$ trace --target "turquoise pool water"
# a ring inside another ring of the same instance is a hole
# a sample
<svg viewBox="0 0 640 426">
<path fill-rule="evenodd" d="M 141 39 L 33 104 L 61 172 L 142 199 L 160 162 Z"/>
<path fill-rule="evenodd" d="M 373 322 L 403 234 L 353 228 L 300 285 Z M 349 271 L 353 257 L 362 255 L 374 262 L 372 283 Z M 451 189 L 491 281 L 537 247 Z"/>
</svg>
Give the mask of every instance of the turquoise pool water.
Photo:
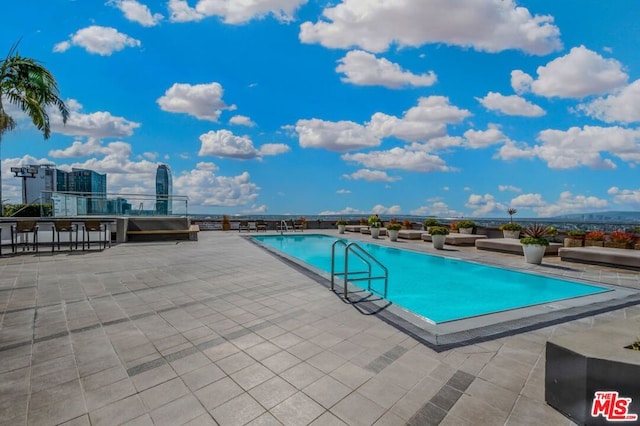
<svg viewBox="0 0 640 426">
<path fill-rule="evenodd" d="M 566 299 L 610 291 L 601 287 L 525 273 L 448 258 L 372 244 L 356 242 L 388 268 L 389 278 L 387 299 L 395 304 L 437 323 L 445 322 Z M 326 272 L 331 273 L 331 247 L 336 238 L 327 235 L 296 235 L 254 236 L 256 240 Z M 344 268 L 344 247 L 336 246 L 336 272 L 342 272 Z M 355 270 L 364 270 L 363 264 L 358 265 L 357 258 L 350 256 L 349 261 Z M 381 294 L 383 285 L 382 280 L 372 282 L 372 287 Z M 366 288 L 366 282 L 354 282 L 357 287 Z M 342 279 L 337 279 L 338 288 L 342 288 Z"/>
</svg>

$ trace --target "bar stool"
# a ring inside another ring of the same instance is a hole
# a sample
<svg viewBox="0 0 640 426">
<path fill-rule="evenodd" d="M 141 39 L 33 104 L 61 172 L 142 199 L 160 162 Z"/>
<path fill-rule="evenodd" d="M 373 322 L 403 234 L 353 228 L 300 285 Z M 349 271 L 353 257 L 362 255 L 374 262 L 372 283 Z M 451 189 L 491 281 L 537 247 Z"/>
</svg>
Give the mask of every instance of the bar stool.
<svg viewBox="0 0 640 426">
<path fill-rule="evenodd" d="M 60 232 L 69 232 L 69 246 L 70 250 L 73 250 L 73 241 L 72 236 L 75 231 L 75 249 L 78 250 L 78 229 L 76 224 L 73 224 L 71 220 L 58 220 L 53 223 L 52 232 L 52 251 L 53 254 L 55 247 L 55 236 L 57 236 L 57 241 L 58 251 L 60 251 Z"/>
<path fill-rule="evenodd" d="M 104 244 L 103 248 L 106 249 L 108 241 L 110 243 L 107 238 L 107 225 L 97 220 L 88 220 L 83 222 L 83 252 L 85 249 L 85 240 L 87 243 L 87 249 L 90 250 L 91 238 L 90 239 L 91 232 L 98 233 L 99 236 L 96 242 L 98 243 L 98 248 L 100 248 L 101 244 Z M 104 239 L 100 236 L 104 233 Z"/>
<path fill-rule="evenodd" d="M 24 239 L 22 246 L 22 251 L 29 248 L 29 234 L 33 234 L 33 238 L 32 249 L 36 252 L 38 252 L 38 226 L 36 221 L 18 221 L 12 226 L 11 239 L 12 249 L 13 253 L 17 253 L 18 238 L 19 236 Z"/>
</svg>

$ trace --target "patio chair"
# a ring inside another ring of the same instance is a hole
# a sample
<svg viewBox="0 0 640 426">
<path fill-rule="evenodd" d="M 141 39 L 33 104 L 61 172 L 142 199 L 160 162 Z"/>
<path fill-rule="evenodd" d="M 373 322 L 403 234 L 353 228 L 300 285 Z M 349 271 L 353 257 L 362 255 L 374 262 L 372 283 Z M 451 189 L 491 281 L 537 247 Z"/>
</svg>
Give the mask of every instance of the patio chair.
<svg viewBox="0 0 640 426">
<path fill-rule="evenodd" d="M 58 220 L 53 223 L 52 230 L 52 252 L 54 252 L 56 239 L 55 237 L 57 236 L 57 241 L 58 251 L 60 251 L 61 242 L 60 239 L 60 232 L 68 232 L 69 236 L 68 240 L 69 242 L 69 249 L 73 251 L 73 233 L 75 233 L 75 249 L 78 250 L 78 229 L 77 225 L 70 220 Z"/>
<path fill-rule="evenodd" d="M 239 224 L 238 231 L 240 232 L 244 231 L 249 232 L 249 226 L 247 222 L 245 221 L 241 221 Z"/>
<path fill-rule="evenodd" d="M 291 220 L 292 230 L 295 232 L 303 232 L 304 228 L 303 224 L 301 222 L 297 221 L 294 221 L 293 219 Z"/>
<path fill-rule="evenodd" d="M 251 221 L 253 222 L 248 222 L 248 231 L 250 232 L 254 231 L 257 232 L 257 226 L 256 222 Z"/>
<path fill-rule="evenodd" d="M 38 252 L 38 226 L 36 222 L 37 221 L 21 220 L 12 225 L 11 232 L 11 240 L 12 250 L 15 254 L 19 243 L 18 238 L 22 239 L 22 252 L 29 248 L 30 244 L 35 252 Z M 29 244 L 29 235 L 33 233 L 33 242 Z"/>
<path fill-rule="evenodd" d="M 108 225 L 98 220 L 88 220 L 83 222 L 82 232 L 83 236 L 83 244 L 82 249 L 85 250 L 85 240 L 87 244 L 87 249 L 90 250 L 91 238 L 91 233 L 98 234 L 97 239 L 93 241 L 97 243 L 99 248 L 102 244 L 105 250 L 108 242 L 110 244 L 110 239 L 107 235 L 108 231 Z"/>
<path fill-rule="evenodd" d="M 257 228 L 257 232 L 262 231 L 266 232 L 267 230 L 267 226 L 265 221 L 263 220 L 258 220 L 256 223 Z"/>
</svg>

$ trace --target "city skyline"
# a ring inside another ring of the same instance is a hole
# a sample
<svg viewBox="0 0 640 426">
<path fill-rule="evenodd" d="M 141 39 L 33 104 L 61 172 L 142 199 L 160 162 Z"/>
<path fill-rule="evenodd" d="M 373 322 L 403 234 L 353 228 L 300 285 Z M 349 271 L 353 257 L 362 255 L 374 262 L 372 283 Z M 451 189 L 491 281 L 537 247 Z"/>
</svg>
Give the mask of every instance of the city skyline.
<svg viewBox="0 0 640 426">
<path fill-rule="evenodd" d="M 319 214 L 468 217 L 507 217 L 506 209 L 516 207 L 522 217 L 543 217 L 604 211 L 640 210 L 640 188 L 637 167 L 640 161 L 640 63 L 634 41 L 640 37 L 639 12 L 630 0 L 608 3 L 593 0 L 553 2 L 497 0 L 413 0 L 398 2 L 276 0 L 247 3 L 236 0 L 172 0 L 161 3 L 130 0 L 110 0 L 102 3 L 67 1 L 51 4 L 29 0 L 5 5 L 6 24 L 0 28 L 0 54 L 5 54 L 19 41 L 19 54 L 37 59 L 54 73 L 71 114 L 65 127 L 52 111 L 52 137 L 47 141 L 23 118 L 17 130 L 2 135 L 2 195 L 12 203 L 21 199 L 20 179 L 13 178 L 10 167 L 53 162 L 61 169 L 84 168 L 107 174 L 110 193 L 155 194 L 155 175 L 159 164 L 169 165 L 173 176 L 173 194 L 189 196 L 189 213 L 216 214 Z"/>
</svg>

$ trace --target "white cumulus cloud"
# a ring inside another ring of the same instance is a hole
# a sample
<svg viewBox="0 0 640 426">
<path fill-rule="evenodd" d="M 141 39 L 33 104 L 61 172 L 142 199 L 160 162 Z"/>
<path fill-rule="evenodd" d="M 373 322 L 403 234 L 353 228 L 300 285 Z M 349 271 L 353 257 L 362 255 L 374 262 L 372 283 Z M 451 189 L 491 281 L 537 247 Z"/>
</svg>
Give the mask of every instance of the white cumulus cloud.
<svg viewBox="0 0 640 426">
<path fill-rule="evenodd" d="M 249 159 L 260 158 L 267 155 L 277 155 L 289 152 L 290 148 L 287 144 L 265 144 L 259 149 L 255 148 L 251 139 L 247 136 L 238 136 L 225 129 L 217 131 L 210 131 L 200 136 L 201 146 L 198 156 L 213 156 L 240 159 Z"/>
<path fill-rule="evenodd" d="M 506 159 L 537 157 L 545 161 L 551 169 L 569 169 L 584 166 L 596 169 L 613 169 L 617 167 L 614 161 L 608 157 L 613 156 L 632 164 L 640 164 L 640 130 L 615 127 L 584 126 L 583 128 L 573 127 L 565 131 L 550 129 L 541 131 L 538 137 L 539 145 L 530 146 L 526 145 L 519 146 L 507 143 L 500 149 L 499 158 Z"/>
<path fill-rule="evenodd" d="M 74 45 L 84 48 L 87 52 L 104 56 L 109 56 L 114 52 L 120 51 L 127 47 L 138 47 L 142 44 L 140 41 L 120 32 L 116 28 L 93 25 L 79 30 L 70 36 L 70 40 L 60 42 L 54 46 L 54 52 L 64 52 Z"/>
<path fill-rule="evenodd" d="M 270 15 L 276 19 L 283 22 L 287 22 L 291 21 L 297 9 L 308 0 L 199 0 L 194 7 L 189 6 L 188 2 L 184 0 L 169 0 L 170 19 L 174 22 L 180 22 L 199 21 L 206 17 L 215 16 L 220 17 L 226 24 L 242 24 L 254 19 L 259 19 Z"/>
<path fill-rule="evenodd" d="M 406 170 L 420 172 L 451 171 L 452 169 L 439 157 L 423 151 L 415 151 L 396 147 L 386 151 L 374 151 L 366 153 L 343 154 L 342 159 L 349 162 L 353 162 L 361 164 L 366 167 L 377 169 L 393 169 Z"/>
<path fill-rule="evenodd" d="M 346 151 L 363 148 L 379 146 L 380 140 L 373 133 L 363 126 L 350 121 L 331 122 L 318 119 L 313 119 L 309 120 L 298 120 L 295 126 L 295 130 L 299 137 L 299 143 L 302 148 L 322 148 L 333 151 Z"/>
<path fill-rule="evenodd" d="M 252 182 L 249 172 L 244 172 L 236 176 L 219 176 L 215 174 L 217 168 L 209 166 L 212 163 L 198 163 L 195 169 L 184 172 L 173 178 L 174 193 L 189 196 L 189 205 L 230 207 L 254 204 L 259 195 L 260 187 Z"/>
<path fill-rule="evenodd" d="M 130 121 L 122 117 L 115 116 L 106 111 L 100 111 L 86 114 L 81 112 L 82 106 L 78 101 L 71 99 L 65 102 L 70 112 L 66 124 L 62 122 L 62 117 L 57 109 L 50 112 L 50 118 L 51 128 L 53 132 L 72 136 L 84 136 L 96 138 L 117 137 L 131 136 L 136 128 L 140 127 L 140 123 Z"/>
<path fill-rule="evenodd" d="M 504 211 L 508 208 L 504 204 L 497 201 L 493 195 L 489 194 L 480 195 L 478 194 L 471 194 L 468 199 L 465 205 L 468 208 L 472 209 L 471 216 L 485 216 Z"/>
<path fill-rule="evenodd" d="M 340 61 L 336 71 L 345 75 L 341 80 L 355 85 L 372 86 L 378 85 L 394 89 L 410 86 L 418 87 L 431 86 L 436 82 L 437 78 L 433 71 L 421 74 L 414 74 L 408 71 L 403 70 L 399 65 L 383 58 L 377 58 L 372 54 L 359 50 L 349 51 Z"/>
<path fill-rule="evenodd" d="M 319 21 L 315 23 L 305 21 L 301 26 L 299 38 L 303 43 L 318 43 L 331 48 L 349 48 L 355 46 L 371 52 L 382 52 L 393 44 L 415 47 L 430 43 L 443 43 L 456 46 L 471 47 L 479 51 L 498 52 L 508 49 L 518 49 L 531 54 L 543 55 L 562 48 L 559 29 L 553 24 L 553 17 L 546 15 L 532 15 L 527 8 L 517 6 L 513 0 L 434 0 L 427 2 L 423 0 L 385 1 L 355 0 L 343 0 L 336 5 L 325 8 Z"/>
<path fill-rule="evenodd" d="M 235 115 L 229 119 L 229 123 L 233 125 L 239 125 L 249 127 L 253 127 L 256 125 L 255 124 L 249 117 L 241 115 Z"/>
<path fill-rule="evenodd" d="M 135 0 L 112 0 L 108 3 L 112 4 L 123 12 L 125 18 L 131 21 L 136 22 L 146 27 L 156 26 L 163 17 L 160 13 L 151 13 L 149 7 Z"/>
<path fill-rule="evenodd" d="M 175 83 L 166 91 L 164 95 L 157 99 L 157 103 L 163 111 L 188 114 L 202 120 L 217 122 L 223 110 L 228 109 L 233 109 L 233 106 L 227 106 L 222 99 L 224 90 L 221 85 L 215 81 L 211 83 L 194 85 L 183 83 Z"/>
<path fill-rule="evenodd" d="M 381 138 L 386 137 L 396 137 L 403 140 L 412 142 L 425 141 L 435 137 L 445 135 L 447 124 L 452 124 L 460 122 L 471 115 L 469 111 L 451 105 L 447 97 L 439 96 L 420 97 L 417 106 L 411 108 L 401 117 L 392 116 L 379 112 L 374 114 L 367 126 L 375 135 Z"/>
<path fill-rule="evenodd" d="M 593 117 L 608 123 L 616 122 L 625 123 L 640 122 L 640 80 L 636 80 L 616 93 L 608 96 L 596 99 L 589 103 L 579 105 L 577 109 L 584 112 L 589 116 Z"/>
<path fill-rule="evenodd" d="M 521 209 L 531 209 L 540 217 L 550 217 L 562 214 L 591 212 L 608 208 L 608 201 L 594 196 L 574 195 L 568 191 L 563 191 L 556 202 L 546 202 L 541 195 L 536 193 L 522 194 L 512 199 L 511 206 Z"/>
<path fill-rule="evenodd" d="M 483 98 L 476 98 L 487 110 L 498 111 L 507 115 L 514 116 L 537 117 L 545 115 L 545 111 L 540 107 L 527 101 L 526 99 L 516 95 L 510 95 L 506 96 L 495 92 L 490 92 Z"/>
<path fill-rule="evenodd" d="M 401 179 L 400 177 L 393 177 L 389 176 L 386 172 L 378 170 L 362 169 L 350 174 L 344 174 L 343 177 L 349 179 L 355 180 L 378 181 L 389 182 L 393 182 L 397 181 Z"/>
<path fill-rule="evenodd" d="M 628 208 L 635 209 L 640 209 L 640 188 L 636 189 L 621 189 L 617 187 L 612 187 L 606 192 L 613 196 L 613 202 L 617 204 L 622 205 Z"/>
<path fill-rule="evenodd" d="M 486 130 L 475 130 L 471 129 L 466 131 L 464 134 L 468 146 L 472 148 L 484 148 L 495 144 L 504 142 L 508 140 L 501 130 L 494 126 L 489 128 Z"/>
<path fill-rule="evenodd" d="M 587 96 L 607 93 L 626 84 L 628 76 L 623 69 L 622 64 L 614 59 L 606 59 L 597 53 L 588 49 L 584 46 L 573 47 L 570 52 L 564 56 L 554 59 L 546 65 L 537 68 L 538 78 L 530 82 L 531 90 L 536 94 L 547 97 L 574 98 L 583 98 Z M 523 73 L 519 78 L 520 83 L 527 80 Z M 512 73 L 512 86 L 514 78 Z"/>
</svg>

